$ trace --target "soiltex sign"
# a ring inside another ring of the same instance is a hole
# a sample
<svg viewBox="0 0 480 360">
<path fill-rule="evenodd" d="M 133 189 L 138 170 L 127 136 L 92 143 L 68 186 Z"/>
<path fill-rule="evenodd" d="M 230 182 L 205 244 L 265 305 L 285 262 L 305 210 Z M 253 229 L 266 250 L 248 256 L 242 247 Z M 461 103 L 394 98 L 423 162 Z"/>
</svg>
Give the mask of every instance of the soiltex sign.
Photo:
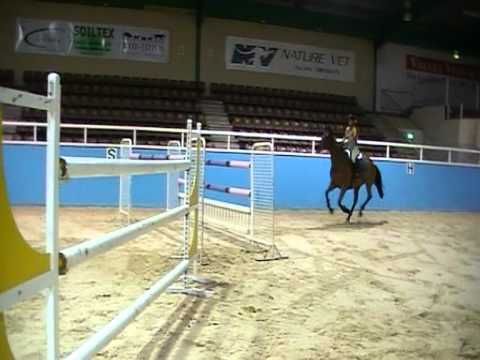
<svg viewBox="0 0 480 360">
<path fill-rule="evenodd" d="M 17 18 L 16 25 L 16 32 L 15 51 L 21 53 L 45 54 L 67 56 L 85 56 L 138 61 L 147 61 L 163 63 L 169 63 L 169 32 L 165 30 L 118 25 L 95 24 L 63 21 Z"/>
<path fill-rule="evenodd" d="M 112 48 L 112 40 L 114 37 L 114 28 L 110 27 L 101 27 L 77 25 L 74 28 L 73 47 L 84 55 L 102 55 L 110 53 Z"/>
</svg>

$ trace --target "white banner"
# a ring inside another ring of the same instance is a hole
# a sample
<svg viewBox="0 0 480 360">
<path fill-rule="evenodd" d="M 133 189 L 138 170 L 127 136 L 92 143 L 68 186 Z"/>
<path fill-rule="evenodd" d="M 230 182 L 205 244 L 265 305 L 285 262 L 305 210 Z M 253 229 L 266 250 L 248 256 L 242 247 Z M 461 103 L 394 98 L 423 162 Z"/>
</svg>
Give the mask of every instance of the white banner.
<svg viewBox="0 0 480 360">
<path fill-rule="evenodd" d="M 109 25 L 74 22 L 17 18 L 15 51 L 23 53 L 46 54 L 69 56 L 83 56 L 140 61 L 149 61 L 163 63 L 167 63 L 169 59 L 169 32 L 164 30 L 117 25 Z"/>
<path fill-rule="evenodd" d="M 255 39 L 228 36 L 226 39 L 226 47 L 225 58 L 226 68 L 232 70 L 242 70 L 293 75 L 322 79 L 350 82 L 355 82 L 355 54 L 350 51 L 320 48 L 309 46 Z"/>
</svg>

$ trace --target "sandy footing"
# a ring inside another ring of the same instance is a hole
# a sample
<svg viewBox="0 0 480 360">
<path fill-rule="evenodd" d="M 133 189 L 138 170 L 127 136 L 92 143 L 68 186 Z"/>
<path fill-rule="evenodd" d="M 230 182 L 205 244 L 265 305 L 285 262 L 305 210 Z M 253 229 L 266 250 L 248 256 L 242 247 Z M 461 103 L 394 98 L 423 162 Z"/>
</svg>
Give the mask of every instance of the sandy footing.
<svg viewBox="0 0 480 360">
<path fill-rule="evenodd" d="M 281 261 L 259 262 L 254 260 L 259 254 L 219 233 L 207 232 L 205 245 L 206 263 L 200 270 L 202 275 L 212 280 L 209 296 L 203 298 L 172 294 L 163 294 L 132 324 L 95 357 L 99 359 L 342 359 L 441 359 L 480 359 L 480 214 L 458 213 L 422 213 L 370 212 L 350 225 L 344 224 L 343 214 L 330 215 L 322 211 L 281 211 L 276 214 L 278 248 L 290 258 Z M 176 222 L 152 232 L 79 266 L 60 279 L 61 352 L 65 355 L 106 323 L 173 266 L 177 260 L 170 258 L 180 250 L 180 223 Z M 43 297 L 38 297 L 8 310 L 7 321 L 11 345 L 19 359 L 43 359 L 45 351 L 42 314 Z M 61 208 L 61 246 L 63 247 L 100 235 L 119 226 L 114 209 Z M 43 245 L 43 208 L 16 208 L 14 214 L 24 236 L 35 246 Z M 149 216 L 149 211 L 138 211 L 137 217 Z"/>
</svg>

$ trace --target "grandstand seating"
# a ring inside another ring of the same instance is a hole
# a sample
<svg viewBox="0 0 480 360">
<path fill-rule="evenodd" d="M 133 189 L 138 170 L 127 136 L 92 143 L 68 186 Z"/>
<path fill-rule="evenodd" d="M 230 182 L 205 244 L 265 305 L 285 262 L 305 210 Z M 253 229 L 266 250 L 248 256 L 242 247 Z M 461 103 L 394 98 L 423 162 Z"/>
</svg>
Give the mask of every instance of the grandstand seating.
<svg viewBox="0 0 480 360">
<path fill-rule="evenodd" d="M 205 84 L 196 82 L 164 79 L 150 79 L 103 75 L 62 73 L 62 122 L 67 123 L 162 127 L 183 127 L 188 116 L 198 118 L 199 112 L 196 100 L 203 94 Z M 46 91 L 45 85 L 46 72 L 26 71 L 23 77 L 25 88 L 29 91 L 42 93 Z M 21 119 L 28 121 L 45 122 L 45 112 L 24 108 Z M 107 133 L 93 130 L 88 137 L 102 136 L 98 141 L 113 142 L 118 140 L 118 131 Z M 148 143 L 159 143 L 152 138 Z M 75 138 L 74 130 L 71 137 Z"/>
<path fill-rule="evenodd" d="M 69 73 L 62 73 L 62 123 L 95 124 L 123 126 L 173 127 L 182 129 L 188 116 L 193 116 L 196 120 L 200 119 L 201 112 L 198 102 L 205 94 L 205 84 L 201 82 L 160 79 L 135 78 L 118 76 Z M 210 87 L 210 96 L 223 102 L 232 127 L 234 131 L 305 135 L 319 135 L 329 126 L 337 135 L 341 134 L 345 125 L 346 115 L 350 113 L 360 115 L 361 137 L 371 139 L 382 139 L 373 125 L 362 119 L 363 111 L 354 97 L 302 91 L 228 84 L 212 83 Z M 47 72 L 27 71 L 23 75 L 23 87 L 31 92 L 45 93 Z M 124 136 L 132 137 L 131 131 L 123 134 L 118 131 L 89 130 L 89 141 L 117 143 Z M 277 141 L 276 150 L 285 151 L 311 152 L 310 142 L 292 141 Z M 46 122 L 45 113 L 36 109 L 23 108 L 21 112 L 21 121 Z M 77 141 L 84 137 L 80 129 L 63 129 L 62 134 L 62 141 Z M 12 70 L 0 70 L 0 85 L 14 87 L 14 74 Z M 159 134 L 154 136 L 141 133 L 142 142 L 153 144 L 163 144 L 167 139 Z M 31 140 L 33 135 L 31 129 L 18 127 L 17 134 L 19 138 Z M 243 137 L 240 141 L 240 148 L 248 148 L 254 141 Z M 38 139 L 42 140 L 45 136 L 43 129 L 38 129 Z"/>
<path fill-rule="evenodd" d="M 363 111 L 354 97 L 312 92 L 228 84 L 212 83 L 210 89 L 212 97 L 224 102 L 226 111 L 234 130 L 265 132 L 286 133 L 302 135 L 320 135 L 327 126 L 333 129 L 335 133 L 341 134 L 345 125 L 347 114 L 355 114 L 361 116 Z M 362 120 L 360 124 L 362 136 L 372 139 L 378 139 L 382 138 L 373 125 Z"/>
</svg>

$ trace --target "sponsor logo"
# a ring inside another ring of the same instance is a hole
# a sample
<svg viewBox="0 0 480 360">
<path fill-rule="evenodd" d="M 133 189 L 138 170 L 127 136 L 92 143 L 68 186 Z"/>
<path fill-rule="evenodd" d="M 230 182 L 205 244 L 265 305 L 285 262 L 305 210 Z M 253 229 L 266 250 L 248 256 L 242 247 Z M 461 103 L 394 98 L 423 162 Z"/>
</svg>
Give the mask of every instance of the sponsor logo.
<svg viewBox="0 0 480 360">
<path fill-rule="evenodd" d="M 84 54 L 94 54 L 96 55 L 110 52 L 112 47 L 112 42 L 114 38 L 114 28 L 108 27 L 84 25 L 74 25 L 74 47 Z"/>
<path fill-rule="evenodd" d="M 146 55 L 164 55 L 165 51 L 166 34 L 151 34 L 147 35 L 125 31 L 122 35 L 122 53 L 136 53 Z"/>
<path fill-rule="evenodd" d="M 268 68 L 272 62 L 279 49 L 274 47 L 261 46 L 246 44 L 240 44 L 235 44 L 231 60 L 231 64 L 235 64 L 253 66 L 263 68 Z"/>
<path fill-rule="evenodd" d="M 28 45 L 35 48 L 48 51 L 57 52 L 64 52 L 68 50 L 71 42 L 70 32 L 68 26 L 52 23 L 49 27 L 39 28 L 27 32 L 24 36 L 24 42 Z M 22 27 L 22 33 L 24 30 Z"/>
</svg>

